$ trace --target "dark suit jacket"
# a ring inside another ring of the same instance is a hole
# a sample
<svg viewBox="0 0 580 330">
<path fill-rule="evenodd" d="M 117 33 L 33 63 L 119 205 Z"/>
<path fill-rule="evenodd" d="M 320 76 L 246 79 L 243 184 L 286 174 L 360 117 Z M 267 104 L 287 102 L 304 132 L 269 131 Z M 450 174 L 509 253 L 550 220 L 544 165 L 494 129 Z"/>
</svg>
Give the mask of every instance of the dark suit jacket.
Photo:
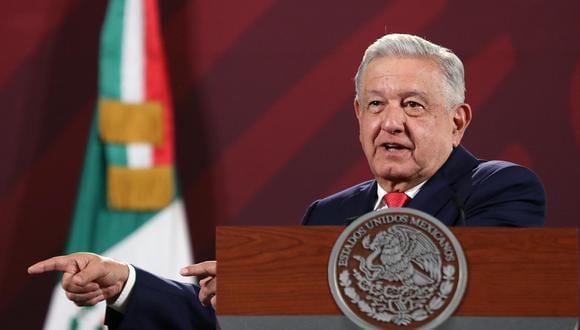
<svg viewBox="0 0 580 330">
<path fill-rule="evenodd" d="M 198 300 L 199 287 L 191 284 L 182 283 L 161 278 L 135 267 L 136 273 L 135 285 L 127 303 L 127 309 L 123 315 L 108 307 L 105 322 L 111 329 L 156 329 L 196 329 L 203 330 L 216 328 L 216 322 L 215 313 L 211 307 L 203 307 Z"/>
<path fill-rule="evenodd" d="M 488 161 L 478 160 L 463 147 L 455 148 L 446 162 L 425 184 L 407 206 L 430 214 L 449 226 L 457 225 L 478 226 L 543 226 L 546 208 L 545 193 L 542 184 L 536 175 L 527 168 L 506 161 Z M 343 225 L 372 210 L 377 198 L 377 180 L 369 180 L 328 197 L 314 202 L 308 209 L 303 220 L 303 225 Z"/>
</svg>

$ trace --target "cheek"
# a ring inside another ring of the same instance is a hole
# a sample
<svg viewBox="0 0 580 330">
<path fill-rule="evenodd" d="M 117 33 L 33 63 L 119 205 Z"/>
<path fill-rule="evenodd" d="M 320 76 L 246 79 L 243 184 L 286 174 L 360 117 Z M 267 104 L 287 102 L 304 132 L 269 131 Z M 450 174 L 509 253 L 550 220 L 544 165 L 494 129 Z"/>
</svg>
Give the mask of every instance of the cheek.
<svg viewBox="0 0 580 330">
<path fill-rule="evenodd" d="M 369 118 L 365 117 L 359 121 L 360 129 L 360 134 L 365 143 L 372 143 L 378 134 L 380 130 L 380 126 L 376 120 L 372 120 L 372 118 Z"/>
<path fill-rule="evenodd" d="M 437 123 L 433 122 L 429 124 L 421 126 L 416 126 L 412 132 L 412 136 L 417 148 L 416 156 L 423 161 L 431 162 L 434 159 L 438 159 L 446 155 L 451 148 L 453 143 L 453 134 L 450 126 L 444 123 Z"/>
</svg>

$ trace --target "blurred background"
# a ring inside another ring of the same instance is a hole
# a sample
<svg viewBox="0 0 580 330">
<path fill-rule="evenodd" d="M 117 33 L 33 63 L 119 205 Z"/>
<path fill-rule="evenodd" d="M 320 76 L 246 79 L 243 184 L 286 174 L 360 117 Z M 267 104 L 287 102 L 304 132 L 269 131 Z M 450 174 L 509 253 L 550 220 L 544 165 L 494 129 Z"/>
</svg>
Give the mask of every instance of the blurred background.
<svg viewBox="0 0 580 330">
<path fill-rule="evenodd" d="M 214 234 L 216 225 L 298 225 L 307 206 L 314 200 L 371 177 L 357 139 L 358 129 L 352 106 L 354 74 L 366 46 L 386 32 L 414 33 L 454 50 L 466 65 L 467 101 L 474 108 L 474 118 L 463 144 L 480 158 L 509 160 L 531 167 L 543 180 L 548 196 L 547 227 L 578 226 L 578 196 L 573 192 L 580 184 L 580 2 L 576 0 L 396 1 L 373 0 L 344 2 L 300 0 L 202 1 L 160 0 L 161 21 L 175 108 L 176 150 L 181 189 L 186 207 L 195 258 L 199 261 L 214 257 Z M 39 259 L 63 253 L 82 167 L 89 126 L 95 110 L 100 32 L 107 1 L 54 0 L 3 0 L 0 15 L 0 151 L 0 327 L 32 329 L 41 328 L 56 276 L 28 277 L 26 267 Z"/>
</svg>

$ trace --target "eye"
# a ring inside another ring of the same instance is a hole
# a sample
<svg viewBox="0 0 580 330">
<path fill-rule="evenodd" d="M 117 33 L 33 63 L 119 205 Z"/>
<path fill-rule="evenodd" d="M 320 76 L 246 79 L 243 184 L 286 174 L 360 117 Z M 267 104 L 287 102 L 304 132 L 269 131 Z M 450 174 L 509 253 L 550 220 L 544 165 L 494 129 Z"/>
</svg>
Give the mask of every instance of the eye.
<svg viewBox="0 0 580 330">
<path fill-rule="evenodd" d="M 417 102 L 413 101 L 407 101 L 403 103 L 403 107 L 408 108 L 417 108 L 419 107 L 424 108 L 423 105 Z"/>
<path fill-rule="evenodd" d="M 422 114 L 425 109 L 425 107 L 422 103 L 416 102 L 418 101 L 408 100 L 410 101 L 405 101 L 401 104 L 404 110 L 408 115 L 413 116 L 417 116 Z"/>
<path fill-rule="evenodd" d="M 384 106 L 384 102 L 383 102 L 379 100 L 371 100 L 368 104 L 368 109 L 372 112 L 379 112 L 382 107 Z"/>
</svg>

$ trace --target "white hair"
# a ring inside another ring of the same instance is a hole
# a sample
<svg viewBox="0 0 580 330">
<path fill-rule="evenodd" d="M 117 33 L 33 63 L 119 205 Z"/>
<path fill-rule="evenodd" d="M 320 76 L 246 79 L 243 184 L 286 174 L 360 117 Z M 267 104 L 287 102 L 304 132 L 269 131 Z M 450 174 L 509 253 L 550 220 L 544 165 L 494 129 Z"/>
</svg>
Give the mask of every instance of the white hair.
<svg viewBox="0 0 580 330">
<path fill-rule="evenodd" d="M 355 76 L 355 88 L 358 98 L 361 93 L 361 82 L 363 74 L 370 62 L 376 58 L 385 57 L 420 57 L 433 59 L 437 62 L 443 74 L 446 85 L 447 99 L 450 104 L 456 104 L 463 103 L 465 99 L 465 91 L 464 68 L 463 64 L 459 58 L 450 50 L 444 47 L 435 44 L 415 35 L 403 34 L 387 34 L 377 40 L 367 48 Z"/>
</svg>

